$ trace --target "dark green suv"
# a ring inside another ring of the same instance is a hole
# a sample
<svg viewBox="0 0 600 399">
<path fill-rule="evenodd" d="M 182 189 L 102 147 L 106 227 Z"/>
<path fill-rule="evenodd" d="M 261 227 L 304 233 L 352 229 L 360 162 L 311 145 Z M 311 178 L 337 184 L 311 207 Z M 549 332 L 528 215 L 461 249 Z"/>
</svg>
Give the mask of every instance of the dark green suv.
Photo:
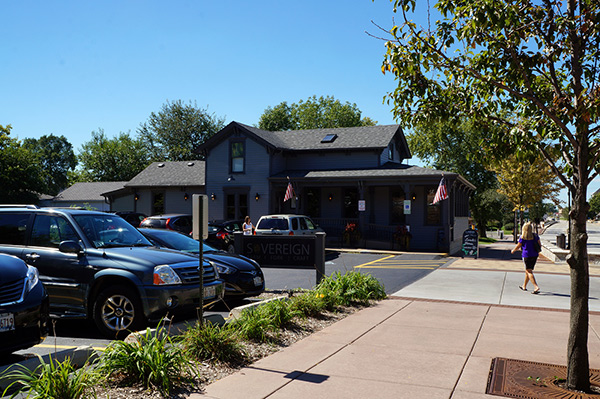
<svg viewBox="0 0 600 399">
<path fill-rule="evenodd" d="M 17 256 L 38 269 L 43 283 L 50 297 L 50 313 L 54 318 L 92 318 L 101 332 L 108 337 L 122 337 L 129 331 L 144 327 L 148 321 L 155 321 L 168 314 L 188 312 L 198 307 L 200 298 L 199 283 L 200 279 L 198 258 L 187 254 L 155 247 L 134 227 L 119 216 L 101 212 L 72 209 L 0 206 L 0 252 Z M 223 283 L 218 278 L 216 267 L 206 260 L 203 265 L 203 294 L 206 301 L 219 300 L 223 295 Z"/>
</svg>

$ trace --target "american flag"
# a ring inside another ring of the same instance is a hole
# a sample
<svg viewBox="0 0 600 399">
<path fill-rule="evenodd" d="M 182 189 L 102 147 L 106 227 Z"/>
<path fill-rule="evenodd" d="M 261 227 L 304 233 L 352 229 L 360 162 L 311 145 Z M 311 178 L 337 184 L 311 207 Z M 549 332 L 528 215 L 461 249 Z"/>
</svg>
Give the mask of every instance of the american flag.
<svg viewBox="0 0 600 399">
<path fill-rule="evenodd" d="M 293 188 L 290 181 L 288 184 L 285 195 L 284 200 L 284 202 L 292 198 L 294 194 Z"/>
<path fill-rule="evenodd" d="M 433 200 L 432 204 L 435 204 L 439 202 L 448 198 L 448 195 L 445 180 L 443 176 L 439 184 L 437 191 Z"/>
</svg>

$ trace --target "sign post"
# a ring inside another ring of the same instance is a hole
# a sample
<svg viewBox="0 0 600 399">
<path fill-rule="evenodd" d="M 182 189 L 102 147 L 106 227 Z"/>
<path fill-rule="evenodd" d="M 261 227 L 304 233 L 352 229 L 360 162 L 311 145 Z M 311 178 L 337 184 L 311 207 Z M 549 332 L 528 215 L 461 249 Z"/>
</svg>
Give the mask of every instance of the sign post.
<svg viewBox="0 0 600 399">
<path fill-rule="evenodd" d="M 203 311 L 204 293 L 203 274 L 204 270 L 203 265 L 203 240 L 208 237 L 208 198 L 206 195 L 198 194 L 193 194 L 192 197 L 193 204 L 192 215 L 192 234 L 193 238 L 199 241 L 199 266 L 198 270 L 199 276 L 199 297 L 198 318 L 200 324 L 203 325 Z"/>
</svg>

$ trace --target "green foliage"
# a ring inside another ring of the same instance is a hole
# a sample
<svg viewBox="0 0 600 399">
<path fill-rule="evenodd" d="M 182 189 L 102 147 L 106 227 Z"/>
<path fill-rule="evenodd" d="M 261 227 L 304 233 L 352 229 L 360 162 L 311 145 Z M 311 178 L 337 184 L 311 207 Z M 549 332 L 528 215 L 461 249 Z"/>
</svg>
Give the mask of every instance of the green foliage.
<svg viewBox="0 0 600 399">
<path fill-rule="evenodd" d="M 187 354 L 192 358 L 202 361 L 208 361 L 226 363 L 237 363 L 242 362 L 246 359 L 246 355 L 243 346 L 236 334 L 236 330 L 227 325 L 222 327 L 208 322 L 202 324 L 196 323 L 194 327 L 188 329 L 183 336 L 182 344 Z"/>
<path fill-rule="evenodd" d="M 293 312 L 297 311 L 300 317 L 315 317 L 321 314 L 326 308 L 325 303 L 320 297 L 320 295 L 312 291 L 309 291 L 296 296 L 293 296 L 291 300 L 290 308 Z"/>
<path fill-rule="evenodd" d="M 66 358 L 63 362 L 59 362 L 49 357 L 48 362 L 38 355 L 40 363 L 33 371 L 23 365 L 17 364 L 0 375 L 0 380 L 14 381 L 3 391 L 3 397 L 12 392 L 10 397 L 13 398 L 20 394 L 24 394 L 27 398 L 38 399 L 74 399 L 96 397 L 95 386 L 100 380 L 100 376 L 93 368 L 88 365 L 78 369 L 72 364 L 70 358 Z"/>
<path fill-rule="evenodd" d="M 590 199 L 589 201 L 590 207 L 589 217 L 593 218 L 600 214 L 600 190 L 598 190 Z"/>
<path fill-rule="evenodd" d="M 386 296 L 384 288 L 379 281 L 370 275 L 352 271 L 342 274 L 338 271 L 333 274 L 323 279 L 315 289 L 316 293 L 322 296 L 323 300 L 330 305 L 341 305 L 348 306 L 356 303 L 364 305 L 368 305 L 370 301 L 384 299 Z"/>
<path fill-rule="evenodd" d="M 4 127 L 0 124 L 0 166 L 1 164 L 0 173 L 0 203 L 38 204 L 38 193 L 45 191 L 45 186 L 44 177 L 45 173 L 37 157 L 21 144 L 19 140 L 9 137 L 11 129 L 11 124 Z"/>
<path fill-rule="evenodd" d="M 231 325 L 237 332 L 241 338 L 259 342 L 264 342 L 270 340 L 269 333 L 275 330 L 270 317 L 264 313 L 261 309 L 263 305 L 261 306 L 245 309 L 238 318 L 233 321 Z"/>
<path fill-rule="evenodd" d="M 73 151 L 72 146 L 64 136 L 55 136 L 51 134 L 42 136 L 39 139 L 29 138 L 23 140 L 23 147 L 28 150 L 37 157 L 39 163 L 44 172 L 44 183 L 45 188 L 43 192 L 51 195 L 55 195 L 62 190 L 68 187 L 69 183 L 68 177 L 68 173 L 74 170 L 77 165 L 77 159 Z"/>
<path fill-rule="evenodd" d="M 101 371 L 106 373 L 107 377 L 121 375 L 134 383 L 141 383 L 148 389 L 155 388 L 164 394 L 168 394 L 174 385 L 192 381 L 194 369 L 180 346 L 175 344 L 167 334 L 153 335 L 148 328 L 144 336 L 140 334 L 136 342 L 114 341 L 105 350 L 100 367 Z"/>
<path fill-rule="evenodd" d="M 141 140 L 131 138 L 127 133 L 121 133 L 117 136 L 109 139 L 101 128 L 98 132 L 92 132 L 92 139 L 82 145 L 78 156 L 80 168 L 76 174 L 70 176 L 78 181 L 129 181 L 140 172 L 149 164 L 149 160 L 143 144 Z"/>
<path fill-rule="evenodd" d="M 146 122 L 142 123 L 138 129 L 139 139 L 144 143 L 146 150 L 152 161 L 186 161 L 200 158 L 193 150 L 224 127 L 224 119 L 218 118 L 204 109 L 198 108 L 195 103 L 184 104 L 181 100 L 171 102 L 167 101 L 157 113 L 152 112 Z"/>
<path fill-rule="evenodd" d="M 293 319 L 302 315 L 298 310 L 291 309 L 291 301 L 279 300 L 274 300 L 268 302 L 261 306 L 261 310 L 270 320 L 273 329 L 279 329 L 284 328 L 290 325 Z"/>
<path fill-rule="evenodd" d="M 356 104 L 351 104 L 347 102 L 343 104 L 332 96 L 318 97 L 314 95 L 305 101 L 301 100 L 288 106 L 287 102 L 283 102 L 272 108 L 268 107 L 261 116 L 258 125 L 260 129 L 276 131 L 330 128 L 364 126 L 371 126 L 376 124 L 376 122 L 366 117 L 361 119 L 361 113 Z"/>
</svg>

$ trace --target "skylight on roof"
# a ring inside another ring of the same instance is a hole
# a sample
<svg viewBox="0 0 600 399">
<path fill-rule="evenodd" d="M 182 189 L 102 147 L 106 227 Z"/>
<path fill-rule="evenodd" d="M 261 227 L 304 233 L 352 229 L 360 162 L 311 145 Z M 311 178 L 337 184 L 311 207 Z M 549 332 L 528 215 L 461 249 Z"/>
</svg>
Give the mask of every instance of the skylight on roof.
<svg viewBox="0 0 600 399">
<path fill-rule="evenodd" d="M 338 137 L 337 134 L 327 134 L 321 141 L 321 143 L 330 143 L 334 142 L 337 137 Z"/>
</svg>

